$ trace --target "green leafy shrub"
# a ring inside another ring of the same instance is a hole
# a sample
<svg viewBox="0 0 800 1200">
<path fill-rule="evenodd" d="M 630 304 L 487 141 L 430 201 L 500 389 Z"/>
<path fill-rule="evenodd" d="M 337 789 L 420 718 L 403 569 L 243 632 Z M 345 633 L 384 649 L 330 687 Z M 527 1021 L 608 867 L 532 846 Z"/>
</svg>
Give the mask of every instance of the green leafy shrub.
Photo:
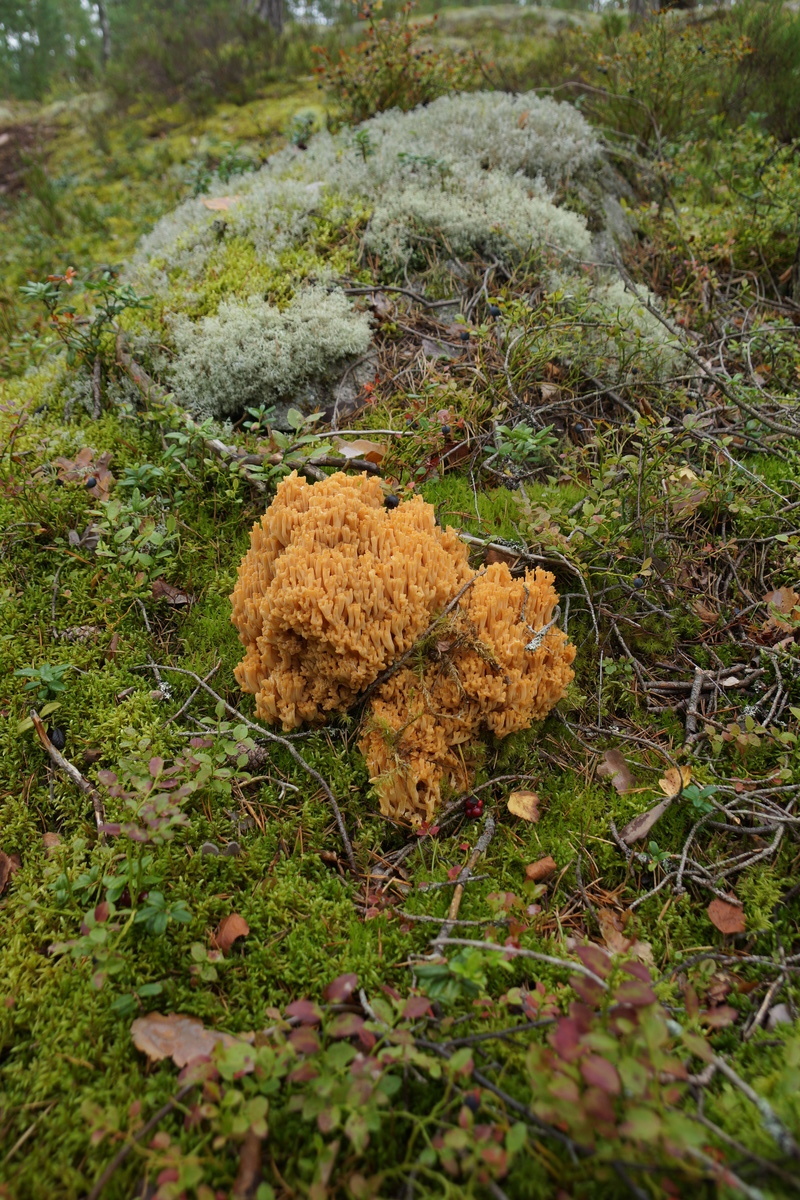
<svg viewBox="0 0 800 1200">
<path fill-rule="evenodd" d="M 378 19 L 383 0 L 376 0 L 358 10 L 358 18 L 367 24 L 366 38 L 351 49 L 340 49 L 336 54 L 322 46 L 314 48 L 320 64 L 315 69 L 324 87 L 338 103 L 344 120 L 353 123 L 362 121 L 380 112 L 395 108 L 407 111 L 443 95 L 473 87 L 479 78 L 479 66 L 476 58 L 448 50 L 432 49 L 428 37 L 433 21 L 418 24 L 412 21 L 414 2 L 406 2 L 394 17 Z"/>
</svg>

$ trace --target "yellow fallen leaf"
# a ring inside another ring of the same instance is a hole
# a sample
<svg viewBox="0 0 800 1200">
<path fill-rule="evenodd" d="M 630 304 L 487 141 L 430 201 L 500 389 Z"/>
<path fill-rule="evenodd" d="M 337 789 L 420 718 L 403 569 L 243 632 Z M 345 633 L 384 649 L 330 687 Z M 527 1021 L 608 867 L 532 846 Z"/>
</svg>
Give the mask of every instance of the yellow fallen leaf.
<svg viewBox="0 0 800 1200">
<path fill-rule="evenodd" d="M 692 777 L 691 767 L 687 766 L 679 768 L 670 768 L 665 772 L 665 776 L 659 780 L 659 786 L 666 796 L 671 797 L 678 795 L 691 781 Z"/>
<path fill-rule="evenodd" d="M 227 211 L 236 202 L 241 198 L 238 194 L 233 196 L 207 197 L 201 197 L 201 203 L 207 208 L 212 211 Z"/>
<path fill-rule="evenodd" d="M 386 455 L 387 446 L 364 439 L 360 439 L 347 442 L 337 438 L 333 442 L 342 455 L 346 458 L 361 458 L 379 464 Z"/>
<path fill-rule="evenodd" d="M 540 801 L 537 793 L 530 791 L 517 791 L 510 794 L 507 801 L 507 808 L 511 814 L 529 822 L 536 823 L 540 820 L 539 805 Z"/>
</svg>

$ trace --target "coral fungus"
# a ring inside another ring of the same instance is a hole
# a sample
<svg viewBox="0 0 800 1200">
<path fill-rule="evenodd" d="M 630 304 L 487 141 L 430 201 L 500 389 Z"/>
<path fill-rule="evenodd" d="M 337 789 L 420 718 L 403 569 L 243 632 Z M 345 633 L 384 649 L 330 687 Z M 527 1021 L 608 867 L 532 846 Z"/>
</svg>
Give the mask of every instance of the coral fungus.
<svg viewBox="0 0 800 1200">
<path fill-rule="evenodd" d="M 557 599 L 551 574 L 538 569 L 515 581 L 505 565 L 494 564 L 476 576 L 467 563 L 466 550 L 454 531 L 437 527 L 432 507 L 417 497 L 387 511 L 378 480 L 338 474 L 312 486 L 294 474 L 281 483 L 274 501 L 253 532 L 233 596 L 233 618 L 247 651 L 235 674 L 243 689 L 255 693 L 257 714 L 288 729 L 351 707 L 360 693 L 411 649 L 459 590 L 468 585 L 453 612 L 443 618 L 429 644 L 420 645 L 419 661 L 398 666 L 373 695 L 360 742 L 385 815 L 416 822 L 433 816 L 444 782 L 457 789 L 468 786 L 475 757 L 475 740 L 487 732 L 503 737 L 544 716 L 560 698 L 572 676 L 573 648 L 551 622 Z"/>
</svg>

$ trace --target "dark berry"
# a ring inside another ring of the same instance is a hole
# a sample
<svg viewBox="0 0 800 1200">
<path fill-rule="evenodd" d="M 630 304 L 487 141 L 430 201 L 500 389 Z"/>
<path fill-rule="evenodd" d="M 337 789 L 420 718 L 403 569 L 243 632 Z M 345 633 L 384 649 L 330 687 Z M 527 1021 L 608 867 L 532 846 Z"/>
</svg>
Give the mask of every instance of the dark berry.
<svg viewBox="0 0 800 1200">
<path fill-rule="evenodd" d="M 468 1094 L 464 1099 L 465 1104 L 473 1113 L 477 1112 L 480 1106 L 480 1102 L 479 1097 L 473 1094 Z"/>
<path fill-rule="evenodd" d="M 470 335 L 467 330 L 462 330 L 459 335 L 461 340 L 465 342 L 469 341 Z"/>
<path fill-rule="evenodd" d="M 637 576 L 633 578 L 632 583 L 635 588 L 640 588 L 644 586 L 644 578 Z"/>
<path fill-rule="evenodd" d="M 86 489 L 90 489 L 94 488 L 97 484 L 97 480 L 94 476 L 90 476 L 86 481 L 84 485 Z"/>
<path fill-rule="evenodd" d="M 489 305 L 488 310 L 489 314 L 493 317 L 497 317 L 501 315 L 501 309 L 496 305 Z"/>
<path fill-rule="evenodd" d="M 449 436 L 451 432 L 451 427 L 446 424 L 441 426 L 441 433 L 445 436 Z"/>
<path fill-rule="evenodd" d="M 48 736 L 50 741 L 55 748 L 60 751 L 64 749 L 66 744 L 66 735 L 64 729 L 53 725 L 48 731 Z"/>
<path fill-rule="evenodd" d="M 395 495 L 387 495 L 384 501 L 384 507 L 389 510 L 395 509 L 399 506 L 400 502 L 399 498 Z"/>
</svg>

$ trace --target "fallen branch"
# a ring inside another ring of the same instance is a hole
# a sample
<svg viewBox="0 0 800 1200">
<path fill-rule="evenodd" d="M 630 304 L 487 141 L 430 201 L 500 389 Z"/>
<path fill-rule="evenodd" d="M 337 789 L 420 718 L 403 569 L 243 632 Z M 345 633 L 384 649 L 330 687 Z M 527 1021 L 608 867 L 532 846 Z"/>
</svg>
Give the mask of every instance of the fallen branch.
<svg viewBox="0 0 800 1200">
<path fill-rule="evenodd" d="M 104 836 L 102 828 L 105 824 L 105 812 L 103 799 L 93 786 L 72 763 L 67 760 L 53 744 L 48 736 L 39 714 L 32 708 L 29 714 L 40 742 L 57 768 L 63 772 L 81 791 L 90 798 L 93 806 L 99 836 L 102 841 Z"/>
</svg>

